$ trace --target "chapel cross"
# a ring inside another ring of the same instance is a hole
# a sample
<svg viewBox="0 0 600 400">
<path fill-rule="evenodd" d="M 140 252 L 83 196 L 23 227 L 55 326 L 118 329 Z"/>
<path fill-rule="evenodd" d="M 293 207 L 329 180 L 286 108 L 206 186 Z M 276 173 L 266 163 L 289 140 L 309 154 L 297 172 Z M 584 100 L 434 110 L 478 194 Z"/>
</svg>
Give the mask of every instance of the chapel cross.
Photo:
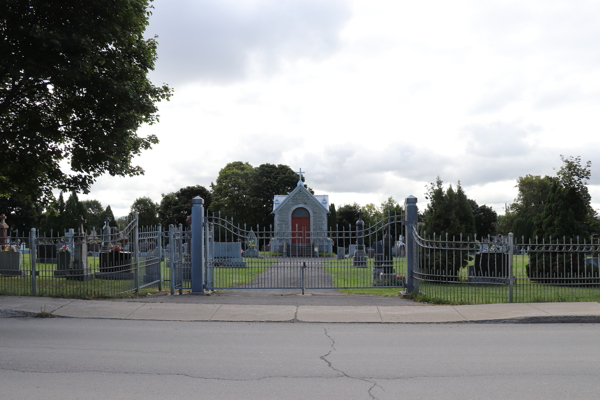
<svg viewBox="0 0 600 400">
<path fill-rule="evenodd" d="M 302 174 L 306 173 L 302 171 L 301 172 L 301 167 L 298 172 L 296 172 L 299 176 L 299 181 L 302 181 Z"/>
</svg>

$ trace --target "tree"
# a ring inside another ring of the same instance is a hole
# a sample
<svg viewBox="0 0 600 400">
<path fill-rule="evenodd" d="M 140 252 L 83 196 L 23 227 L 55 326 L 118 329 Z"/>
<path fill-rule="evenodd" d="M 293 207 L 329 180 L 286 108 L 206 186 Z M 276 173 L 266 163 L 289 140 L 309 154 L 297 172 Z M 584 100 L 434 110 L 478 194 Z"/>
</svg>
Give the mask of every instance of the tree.
<svg viewBox="0 0 600 400">
<path fill-rule="evenodd" d="M 343 230 L 356 230 L 356 223 L 359 217 L 358 214 L 361 210 L 361 206 L 356 202 L 348 205 L 343 205 L 337 212 L 337 220 L 338 230 L 342 231 Z"/>
<path fill-rule="evenodd" d="M 276 165 L 266 163 L 254 168 L 254 175 L 251 187 L 250 203 L 251 215 L 249 215 L 247 221 L 239 221 L 247 223 L 251 226 L 257 225 L 268 228 L 273 222 L 273 218 L 272 213 L 274 196 L 289 193 L 296 188 L 298 180 L 298 176 L 289 166 L 280 164 Z"/>
<path fill-rule="evenodd" d="M 135 200 L 131 207 L 131 213 L 139 212 L 138 226 L 143 227 L 153 227 L 158 225 L 159 221 L 158 215 L 158 211 L 159 205 L 153 201 L 148 197 L 140 197 Z"/>
<path fill-rule="evenodd" d="M 77 0 L 69 2 L 54 0 L 35 0 L 21 1 L 10 0 L 3 2 L 0 20 L 0 81 L 0 146 L 3 154 L 0 166 L 0 196 L 9 196 L 16 191 L 49 202 L 52 198 L 51 189 L 56 188 L 87 193 L 94 180 L 104 173 L 122 176 L 142 175 L 143 169 L 132 164 L 132 158 L 159 142 L 155 136 L 140 137 L 135 133 L 142 124 L 152 124 L 158 121 L 156 103 L 172 96 L 168 86 L 154 86 L 147 77 L 148 72 L 154 69 L 157 45 L 155 38 L 145 39 L 144 34 L 150 14 L 149 0 Z M 63 171 L 60 164 L 69 162 L 70 172 Z"/>
<path fill-rule="evenodd" d="M 328 224 L 328 228 L 335 231 L 336 230 L 337 220 L 337 213 L 336 208 L 334 203 L 329 204 Z"/>
<path fill-rule="evenodd" d="M 84 200 L 80 202 L 86 212 L 86 229 L 90 230 L 94 228 L 99 232 L 104 225 L 103 216 L 104 209 L 100 201 L 96 200 Z"/>
<path fill-rule="evenodd" d="M 73 229 L 77 232 L 80 226 L 80 217 L 86 218 L 86 213 L 83 205 L 79 202 L 77 194 L 73 191 L 65 204 L 65 210 L 62 216 L 62 229 Z"/>
<path fill-rule="evenodd" d="M 548 176 L 541 177 L 539 176 L 527 175 L 524 177 L 519 177 L 517 181 L 518 195 L 514 203 L 510 205 L 509 211 L 514 214 L 511 230 L 517 238 L 525 237 L 529 238 L 534 235 L 535 227 L 535 219 L 543 210 L 553 182 L 556 179 Z"/>
<path fill-rule="evenodd" d="M 580 157 L 573 157 L 565 158 L 561 155 L 563 165 L 557 173 L 558 179 L 554 180 L 542 210 L 536 217 L 536 235 L 546 238 L 550 237 L 557 238 L 574 238 L 579 235 L 582 239 L 589 237 L 591 223 L 594 217 L 594 211 L 591 205 L 591 197 L 588 192 L 587 183 L 591 175 L 591 161 L 586 162 L 586 166 L 582 166 Z"/>
<path fill-rule="evenodd" d="M 210 191 L 201 185 L 183 187 L 179 191 L 162 195 L 163 197 L 158 208 L 158 212 L 159 220 L 165 230 L 170 224 L 177 225 L 186 223 L 187 219 L 191 214 L 192 203 L 192 199 L 198 196 L 204 200 L 204 206 L 205 210 L 211 207 L 212 195 Z"/>
<path fill-rule="evenodd" d="M 238 161 L 227 164 L 220 172 L 215 184 L 211 184 L 213 195 L 213 200 L 211 210 L 216 213 L 220 212 L 222 217 L 232 220 L 236 223 L 248 223 L 252 214 L 252 188 L 251 186 L 254 181 L 254 169 L 249 163 Z"/>
<path fill-rule="evenodd" d="M 108 205 L 104 211 L 102 215 L 102 219 L 103 223 L 102 222 L 102 227 L 104 227 L 104 221 L 106 221 L 106 219 L 109 219 L 109 226 L 112 227 L 118 227 L 117 221 L 116 221 L 110 205 Z"/>
<path fill-rule="evenodd" d="M 479 238 L 485 238 L 489 235 L 494 235 L 496 232 L 496 227 L 498 220 L 497 214 L 491 207 L 484 205 L 479 206 L 475 200 L 469 199 L 469 203 L 471 207 L 475 220 L 475 231 Z"/>
<path fill-rule="evenodd" d="M 424 230 L 429 234 L 434 234 L 438 235 L 448 234 L 449 238 L 454 237 L 458 239 L 462 233 L 465 238 L 475 233 L 475 220 L 471 206 L 459 182 L 455 191 L 451 184 L 445 192 L 443 186 L 443 182 L 438 176 L 435 183 L 430 184 L 426 197 L 430 201 L 424 215 Z"/>
<path fill-rule="evenodd" d="M 18 229 L 21 234 L 22 231 L 25 235 L 31 228 L 38 227 L 42 216 L 42 211 L 40 205 L 32 200 L 31 197 L 17 193 L 13 193 L 10 197 L 0 197 L 0 214 L 4 213 L 11 230 L 15 230 Z"/>
</svg>

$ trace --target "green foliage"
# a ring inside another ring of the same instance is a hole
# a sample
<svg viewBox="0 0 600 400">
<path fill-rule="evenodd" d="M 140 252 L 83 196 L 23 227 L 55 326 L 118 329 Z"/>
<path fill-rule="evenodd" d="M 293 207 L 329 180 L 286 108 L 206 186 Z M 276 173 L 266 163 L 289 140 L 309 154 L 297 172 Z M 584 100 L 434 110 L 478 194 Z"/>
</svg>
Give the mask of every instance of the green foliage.
<svg viewBox="0 0 600 400">
<path fill-rule="evenodd" d="M 475 232 L 475 220 L 471 206 L 459 182 L 455 192 L 451 185 L 445 192 L 442 180 L 437 176 L 436 183 L 430 183 L 426 197 L 429 201 L 428 206 L 424 213 L 424 229 L 429 235 L 434 233 L 438 235 L 448 234 L 451 239 L 454 235 L 457 239 L 462 233 L 465 237 L 472 236 Z"/>
<path fill-rule="evenodd" d="M 104 222 L 102 218 L 104 210 L 100 201 L 96 200 L 84 200 L 79 203 L 81 203 L 86 212 L 86 219 L 87 221 L 85 226 L 87 230 L 92 230 L 94 227 L 98 233 L 103 226 L 104 226 Z"/>
<path fill-rule="evenodd" d="M 104 211 L 102 215 L 102 221 L 107 221 L 105 220 L 109 218 L 109 226 L 112 227 L 118 227 L 118 224 L 115 218 L 111 208 L 109 204 Z M 104 222 L 103 222 L 101 229 L 104 225 Z"/>
<path fill-rule="evenodd" d="M 37 227 L 41 220 L 41 208 L 39 204 L 29 196 L 14 192 L 8 197 L 0 197 L 0 214 L 6 214 L 6 222 L 9 226 L 11 230 L 19 229 L 19 232 L 25 232 L 34 227 Z"/>
<path fill-rule="evenodd" d="M 80 217 L 86 218 L 86 214 L 84 206 L 79 202 L 77 194 L 73 191 L 65 204 L 65 210 L 62 216 L 62 229 L 74 229 L 76 233 L 80 226 Z"/>
<path fill-rule="evenodd" d="M 336 230 L 337 220 L 337 213 L 336 208 L 334 203 L 331 203 L 329 207 L 328 224 L 328 228 L 332 230 Z"/>
<path fill-rule="evenodd" d="M 263 164 L 254 169 L 254 180 L 251 187 L 251 208 L 252 214 L 247 221 L 242 221 L 254 226 L 257 224 L 263 227 L 267 227 L 273 223 L 272 209 L 274 196 L 281 195 L 289 193 L 295 189 L 298 181 L 298 176 L 289 166 L 284 165 Z"/>
<path fill-rule="evenodd" d="M 201 185 L 183 187 L 176 192 L 162 195 L 162 199 L 158 208 L 158 212 L 159 220 L 165 230 L 170 224 L 177 225 L 182 224 L 186 224 L 188 218 L 191 214 L 192 198 L 199 196 L 204 200 L 204 206 L 206 211 L 211 205 L 212 199 L 212 195 L 210 191 Z"/>
<path fill-rule="evenodd" d="M 135 133 L 142 124 L 153 124 L 158 120 L 156 103 L 170 97 L 171 91 L 166 85 L 155 87 L 147 77 L 148 72 L 154 69 L 157 45 L 155 38 L 145 39 L 144 33 L 149 17 L 149 0 L 78 1 L 38 0 L 21 1 L 9 0 L 2 3 L 0 54 L 0 139 L 3 157 L 0 166 L 0 196 L 9 196 L 16 191 L 36 199 L 52 200 L 52 188 L 86 193 L 97 177 L 103 174 L 130 176 L 144 173 L 140 167 L 132 165 L 132 158 L 159 142 L 155 136 L 140 137 Z M 69 161 L 72 173 L 66 173 L 60 168 L 63 161 Z"/>
<path fill-rule="evenodd" d="M 485 205 L 479 206 L 475 200 L 469 199 L 468 201 L 471 206 L 472 212 L 474 216 L 475 220 L 475 231 L 479 238 L 486 237 L 489 235 L 494 235 L 496 232 L 496 226 L 498 219 L 497 213 L 490 207 Z"/>
<path fill-rule="evenodd" d="M 361 209 L 361 206 L 355 202 L 356 203 L 344 205 L 337 210 L 337 224 L 339 230 L 356 230 L 356 223 L 358 219 L 358 213 Z"/>
<path fill-rule="evenodd" d="M 523 237 L 530 238 L 534 236 L 535 232 L 535 219 L 544 209 L 546 201 L 551 189 L 554 178 L 547 176 L 541 177 L 539 176 L 527 175 L 524 177 L 519 177 L 517 181 L 518 195 L 514 203 L 510 205 L 510 213 L 513 215 L 512 220 L 512 224 L 509 229 L 516 237 Z"/>
<path fill-rule="evenodd" d="M 159 221 L 158 215 L 158 211 L 159 205 L 153 201 L 148 197 L 140 197 L 135 200 L 131 207 L 130 212 L 133 213 L 138 212 L 139 216 L 138 225 L 141 227 L 154 227 L 158 225 Z"/>
<path fill-rule="evenodd" d="M 213 202 L 210 210 L 215 213 L 221 212 L 222 217 L 233 218 L 235 223 L 246 224 L 248 229 L 255 228 L 257 224 L 261 227 L 267 227 L 273 223 L 272 210 L 274 196 L 280 194 L 287 194 L 296 188 L 298 176 L 290 167 L 283 165 L 263 164 L 254 169 L 249 163 L 237 161 L 230 163 L 220 171 L 215 184 L 210 184 L 213 191 Z"/>
</svg>

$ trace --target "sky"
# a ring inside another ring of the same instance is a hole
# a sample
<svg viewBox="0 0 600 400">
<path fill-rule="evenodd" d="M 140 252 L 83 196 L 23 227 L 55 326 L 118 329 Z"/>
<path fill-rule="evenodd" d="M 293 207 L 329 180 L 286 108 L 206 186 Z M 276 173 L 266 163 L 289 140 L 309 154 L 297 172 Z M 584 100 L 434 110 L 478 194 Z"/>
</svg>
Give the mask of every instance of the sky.
<svg viewBox="0 0 600 400">
<path fill-rule="evenodd" d="M 158 61 L 149 76 L 155 85 L 167 84 L 175 90 L 171 101 L 159 103 L 160 123 L 139 128 L 139 136 L 156 135 L 160 143 L 133 160 L 145 170 L 145 176 L 118 178 L 103 175 L 92 187 L 89 195 L 79 195 L 80 199 L 97 199 L 117 216 L 126 215 L 135 199 L 146 195 L 158 203 L 163 195 L 191 185 L 209 186 L 228 163 L 242 160 L 256 167 L 265 163 L 289 165 L 295 171 L 305 171 L 306 182 L 318 194 L 327 194 L 336 207 L 356 202 L 380 204 L 391 196 L 401 204 L 408 195 L 417 197 L 420 210 L 425 210 L 427 186 L 439 176 L 445 185 L 461 183 L 468 197 L 501 213 L 517 197 L 516 180 L 526 174 L 555 176 L 562 163 L 560 156 L 578 156 L 593 163 L 589 187 L 594 209 L 600 209 L 600 107 L 600 1 L 508 1 L 248 0 L 156 0 L 146 35 L 158 35 Z"/>
</svg>

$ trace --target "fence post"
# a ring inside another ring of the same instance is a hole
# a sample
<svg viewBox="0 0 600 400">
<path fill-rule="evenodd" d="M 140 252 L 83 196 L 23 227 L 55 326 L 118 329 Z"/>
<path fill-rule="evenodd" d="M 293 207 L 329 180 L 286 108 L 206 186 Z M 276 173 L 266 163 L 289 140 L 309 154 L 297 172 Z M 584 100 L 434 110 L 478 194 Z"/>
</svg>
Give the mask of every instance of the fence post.
<svg viewBox="0 0 600 400">
<path fill-rule="evenodd" d="M 36 229 L 31 227 L 30 238 L 30 249 L 31 263 L 32 285 L 32 295 L 37 295 L 37 286 L 36 278 L 37 272 L 36 270 L 37 248 Z"/>
<path fill-rule="evenodd" d="M 198 196 L 192 199 L 192 235 L 191 258 L 192 269 L 191 273 L 192 285 L 192 294 L 200 294 L 204 293 L 204 239 L 204 200 Z"/>
<path fill-rule="evenodd" d="M 139 269 L 140 265 L 139 261 L 140 257 L 139 250 L 139 212 L 135 212 L 135 222 L 136 220 L 134 231 L 134 239 L 133 237 L 134 245 L 134 252 L 136 261 L 135 262 L 135 277 L 136 285 L 135 292 L 139 294 L 140 288 Z"/>
<path fill-rule="evenodd" d="M 405 241 L 407 265 L 406 289 L 407 293 L 410 293 L 418 291 L 418 281 L 415 286 L 413 275 L 417 263 L 414 262 L 418 260 L 418 253 L 413 235 L 418 223 L 418 217 L 417 198 L 411 195 L 405 199 L 405 220 L 406 234 Z"/>
<path fill-rule="evenodd" d="M 169 224 L 169 265 L 171 273 L 171 295 L 175 295 L 175 278 L 176 280 L 175 271 L 175 264 L 174 259 L 175 255 L 174 254 L 175 248 L 174 244 L 175 240 L 175 234 L 174 230 L 175 228 L 173 224 Z"/>
<path fill-rule="evenodd" d="M 513 262 L 514 248 L 513 233 L 511 232 L 508 236 L 509 255 L 508 264 L 508 276 L 509 280 L 508 293 L 508 302 L 511 303 L 513 302 Z"/>
<path fill-rule="evenodd" d="M 163 291 L 163 281 L 162 260 L 162 228 L 161 224 L 158 224 L 157 229 L 157 233 L 158 239 L 157 237 L 158 257 L 159 279 L 159 291 Z"/>
</svg>

